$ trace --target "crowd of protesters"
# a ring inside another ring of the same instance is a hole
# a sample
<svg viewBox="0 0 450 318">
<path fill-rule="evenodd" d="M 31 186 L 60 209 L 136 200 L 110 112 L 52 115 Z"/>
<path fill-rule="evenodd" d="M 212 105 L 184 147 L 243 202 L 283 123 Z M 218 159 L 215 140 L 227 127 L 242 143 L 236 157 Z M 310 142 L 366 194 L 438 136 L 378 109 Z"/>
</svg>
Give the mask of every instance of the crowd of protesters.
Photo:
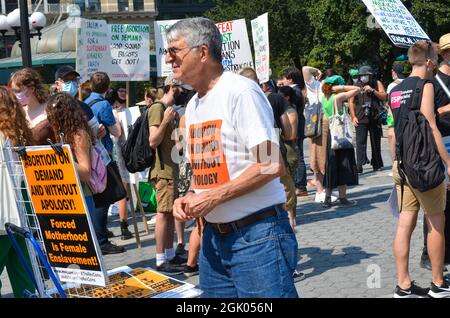
<svg viewBox="0 0 450 318">
<path fill-rule="evenodd" d="M 156 270 L 167 275 L 200 275 L 200 287 L 205 297 L 298 297 L 294 283 L 305 278 L 305 274 L 298 272 L 297 214 L 302 205 L 298 198 L 314 195 L 313 200 L 324 208 L 351 208 L 359 204 L 347 194 L 348 187 L 357 186 L 365 165 L 371 164 L 374 173 L 384 168 L 381 147 L 383 125 L 387 125 L 391 157 L 394 163 L 392 174 L 398 191 L 400 215 L 394 246 L 398 280 L 393 297 L 449 297 L 449 283 L 443 278 L 444 267 L 450 262 L 449 208 L 445 180 L 423 193 L 413 187 L 414 181 L 404 173 L 407 163 L 400 146 L 407 136 L 404 132 L 408 113 L 415 100 L 415 88 L 423 81 L 418 108 L 428 123 L 440 160 L 448 167 L 450 159 L 442 139 L 450 135 L 450 34 L 444 35 L 438 45 L 419 41 L 409 49 L 408 58 L 413 70 L 408 78 L 401 63 L 392 64 L 392 82 L 386 89 L 371 66 L 363 65 L 339 76 L 333 69 L 321 70 L 310 66 L 286 68 L 279 79 L 261 85 L 254 70 L 246 67 L 237 74 L 223 71 L 221 34 L 208 18 L 183 19 L 167 30 L 168 47 L 165 58 L 174 70 L 161 88 L 146 88 L 143 102 L 137 104 L 148 119 L 149 143 L 155 154 L 147 179 L 155 190 L 157 207 L 155 222 Z M 107 229 L 108 215 L 119 214 L 122 240 L 134 237 L 128 228 L 129 201 L 126 194 L 127 171 L 122 156 L 122 148 L 126 140 L 118 114 L 127 107 L 127 87 L 120 84 L 112 90 L 108 74 L 99 71 L 91 76 L 88 90 L 80 90 L 79 75 L 70 65 L 57 69 L 52 95 L 47 91 L 38 72 L 29 68 L 20 69 L 11 76 L 7 89 L 0 88 L 0 140 L 2 145 L 46 145 L 59 142 L 62 135 L 74 154 L 76 168 L 101 252 L 105 255 L 125 252 L 125 248 L 109 241 L 115 235 Z M 18 298 L 31 281 L 18 269 L 18 259 L 2 230 L 7 221 L 19 223 L 17 209 L 11 209 L 8 215 L 4 214 L 8 207 L 16 206 L 11 185 L 3 176 L 6 159 L 0 152 L 2 167 L 0 213 L 0 272 L 7 266 L 14 293 Z M 425 211 L 424 246 L 421 265 L 432 270 L 432 284 L 427 290 L 416 285 L 408 273 L 409 243 L 420 207 Z M 108 170 L 107 195 L 95 195 L 90 187 L 91 153 L 94 145 L 101 153 L 101 157 Z M 185 222 L 196 220 L 185 251 Z M 371 159 L 367 155 L 367 137 L 370 137 Z M 304 148 L 309 146 L 309 161 L 305 160 Z M 313 177 L 307 181 L 307 166 Z M 345 135 L 337 136 L 338 129 L 343 129 Z"/>
</svg>

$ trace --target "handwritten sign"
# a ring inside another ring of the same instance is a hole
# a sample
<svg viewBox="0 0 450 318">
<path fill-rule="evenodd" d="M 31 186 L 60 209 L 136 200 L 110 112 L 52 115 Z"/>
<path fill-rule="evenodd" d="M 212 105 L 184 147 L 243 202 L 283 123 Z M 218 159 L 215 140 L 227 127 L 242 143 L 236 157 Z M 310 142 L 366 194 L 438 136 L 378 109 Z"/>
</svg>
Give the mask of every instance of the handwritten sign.
<svg viewBox="0 0 450 318">
<path fill-rule="evenodd" d="M 252 27 L 252 31 L 255 54 L 255 69 L 259 80 L 261 84 L 270 81 L 270 57 L 269 36 L 268 17 L 268 13 L 266 13 L 251 21 Z"/>
<path fill-rule="evenodd" d="M 106 272 L 95 235 L 87 211 L 82 190 L 76 173 L 72 154 L 68 146 L 63 146 L 63 154 L 58 154 L 50 147 L 27 147 L 27 157 L 22 163 L 32 204 L 36 214 L 43 237 L 44 245 L 49 261 L 60 281 L 67 282 L 89 284 L 100 286 L 106 286 Z"/>
<path fill-rule="evenodd" d="M 364 3 L 375 18 L 378 23 L 383 29 L 395 46 L 400 47 L 408 48 L 418 41 L 430 41 L 430 39 L 408 10 L 400 0 L 363 0 Z"/>
<path fill-rule="evenodd" d="M 131 24 L 108 24 L 104 21 L 100 20 L 91 20 L 81 19 L 78 41 L 77 58 L 77 69 L 82 77 L 83 81 L 89 79 L 92 74 L 99 71 L 106 72 L 112 81 L 145 81 L 150 79 L 150 73 L 149 38 L 150 27 L 147 25 Z"/>
<path fill-rule="evenodd" d="M 247 67 L 254 67 L 247 30 L 245 19 L 240 19 L 216 24 L 222 36 L 222 63 L 225 70 L 230 71 L 237 72 L 241 69 Z"/>
<path fill-rule="evenodd" d="M 165 63 L 165 56 L 164 51 L 167 47 L 166 30 L 180 20 L 165 20 L 161 21 L 155 21 L 154 23 L 155 35 L 156 49 L 157 67 L 157 71 L 158 77 L 165 77 L 169 76 L 172 72 L 172 66 Z"/>
</svg>

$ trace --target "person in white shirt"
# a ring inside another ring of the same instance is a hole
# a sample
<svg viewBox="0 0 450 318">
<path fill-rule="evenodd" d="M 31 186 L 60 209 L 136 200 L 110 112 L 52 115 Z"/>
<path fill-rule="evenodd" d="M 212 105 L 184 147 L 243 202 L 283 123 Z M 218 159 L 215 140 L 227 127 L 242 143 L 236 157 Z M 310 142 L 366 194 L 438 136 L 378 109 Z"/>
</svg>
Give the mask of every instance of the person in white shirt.
<svg viewBox="0 0 450 318">
<path fill-rule="evenodd" d="M 285 196 L 279 177 L 286 172 L 280 157 L 278 134 L 274 129 L 274 120 L 271 108 L 263 92 L 255 82 L 233 73 L 224 72 L 222 64 L 222 38 L 218 28 L 211 20 L 204 18 L 194 18 L 179 21 L 167 30 L 168 47 L 166 51 L 166 62 L 172 65 L 174 78 L 192 86 L 197 93 L 191 100 L 186 108 L 187 150 L 193 173 L 191 191 L 186 196 L 175 201 L 173 209 L 176 218 L 183 221 L 200 217 L 206 220 L 199 261 L 200 275 L 200 287 L 205 298 L 282 298 L 298 297 L 292 276 L 297 264 L 298 245 L 284 208 Z"/>
</svg>

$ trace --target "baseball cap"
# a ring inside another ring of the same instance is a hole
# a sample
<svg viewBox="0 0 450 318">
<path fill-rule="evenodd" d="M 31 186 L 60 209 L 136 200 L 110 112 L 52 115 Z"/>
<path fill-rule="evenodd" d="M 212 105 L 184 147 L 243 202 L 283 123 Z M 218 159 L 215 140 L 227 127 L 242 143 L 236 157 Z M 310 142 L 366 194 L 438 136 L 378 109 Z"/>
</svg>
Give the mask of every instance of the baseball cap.
<svg viewBox="0 0 450 318">
<path fill-rule="evenodd" d="M 372 67 L 371 67 L 367 65 L 365 66 L 363 66 L 359 68 L 359 75 L 366 75 L 368 74 L 373 75 L 374 72 L 373 71 Z"/>
<path fill-rule="evenodd" d="M 392 70 L 398 74 L 404 74 L 404 69 L 402 64 L 393 64 L 392 69 Z"/>
<path fill-rule="evenodd" d="M 66 76 L 70 74 L 73 74 L 77 76 L 78 77 L 80 77 L 80 75 L 74 68 L 69 65 L 64 65 L 57 69 L 56 73 L 55 74 L 55 80 L 62 79 Z"/>
<path fill-rule="evenodd" d="M 439 45 L 439 52 L 442 52 L 448 49 L 450 49 L 450 33 L 448 33 L 444 35 L 440 38 Z"/>
</svg>

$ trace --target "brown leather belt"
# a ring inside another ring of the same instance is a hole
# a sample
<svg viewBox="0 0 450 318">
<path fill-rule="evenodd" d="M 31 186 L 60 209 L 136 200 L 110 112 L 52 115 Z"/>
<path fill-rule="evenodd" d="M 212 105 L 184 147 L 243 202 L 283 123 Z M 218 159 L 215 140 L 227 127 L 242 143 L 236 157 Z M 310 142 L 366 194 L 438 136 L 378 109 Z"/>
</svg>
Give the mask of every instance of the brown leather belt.
<svg viewBox="0 0 450 318">
<path fill-rule="evenodd" d="M 285 211 L 285 208 L 283 204 L 273 206 L 266 211 L 262 213 L 257 212 L 239 220 L 227 223 L 209 223 L 216 231 L 222 235 L 226 235 L 234 231 L 235 228 L 240 229 L 247 226 L 267 218 L 272 217 L 277 215 L 276 207 L 278 207 L 281 211 Z"/>
</svg>

